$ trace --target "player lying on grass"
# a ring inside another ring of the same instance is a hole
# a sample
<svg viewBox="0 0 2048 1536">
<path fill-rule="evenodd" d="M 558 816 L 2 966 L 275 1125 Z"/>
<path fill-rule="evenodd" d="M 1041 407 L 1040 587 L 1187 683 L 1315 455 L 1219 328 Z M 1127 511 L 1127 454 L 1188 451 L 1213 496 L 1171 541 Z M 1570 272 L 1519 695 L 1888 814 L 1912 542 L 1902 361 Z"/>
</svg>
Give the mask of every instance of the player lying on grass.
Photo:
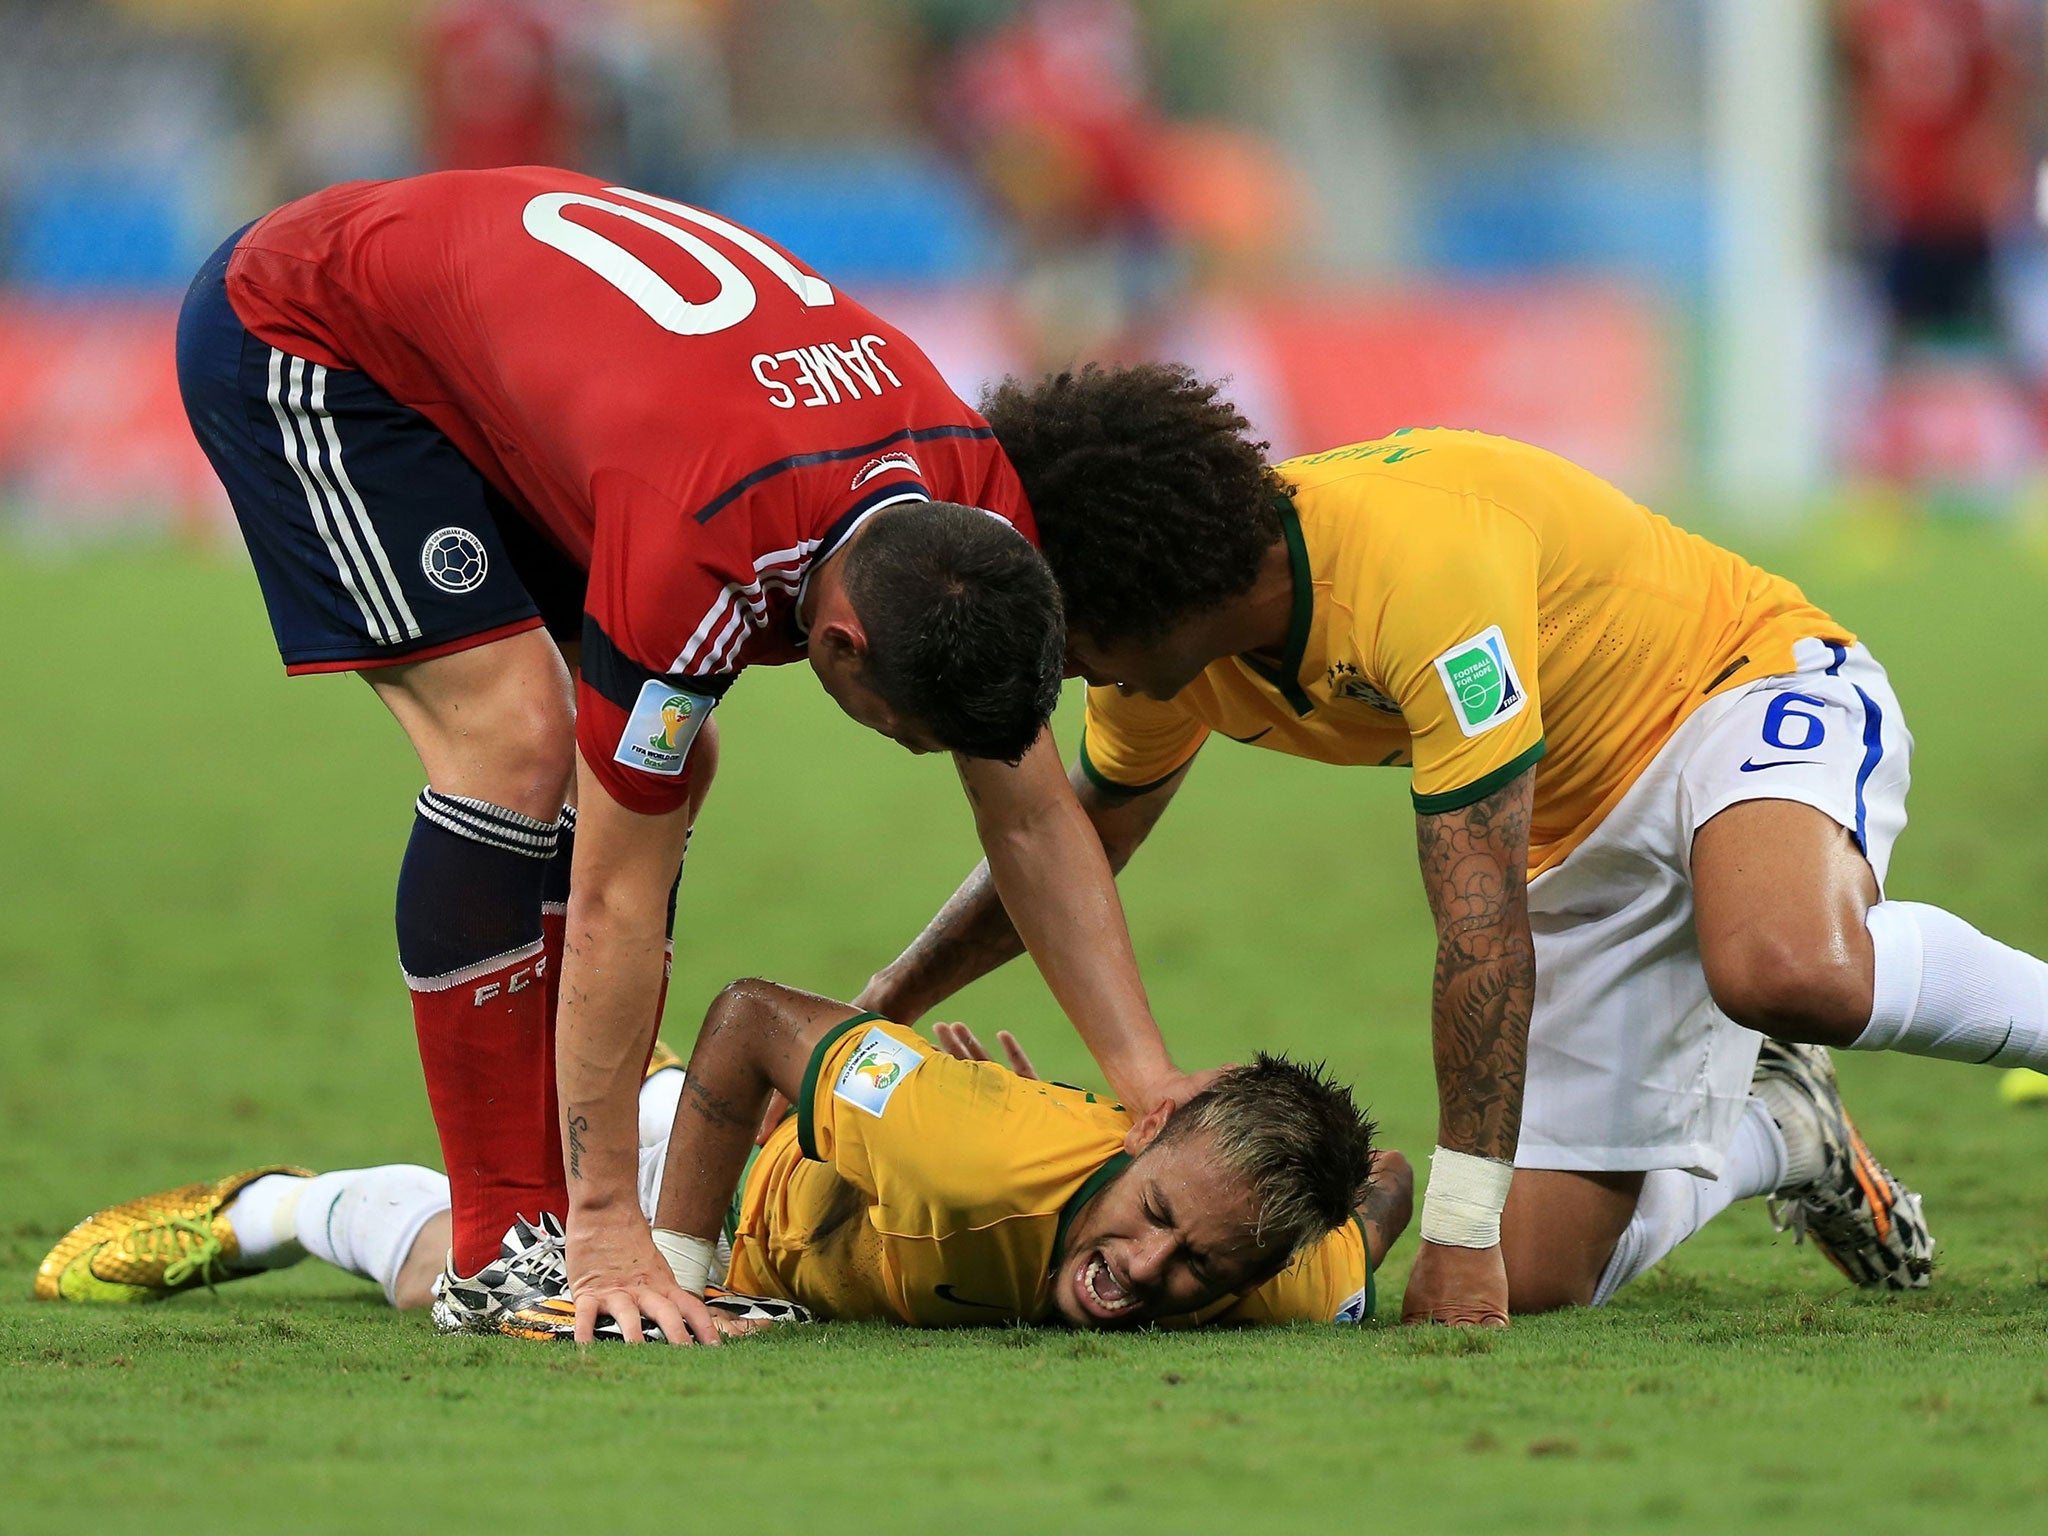
<svg viewBox="0 0 2048 1536">
<path fill-rule="evenodd" d="M 279 209 L 228 240 L 194 279 L 177 328 L 179 383 L 194 430 L 233 502 L 288 672 L 360 671 L 419 752 L 427 777 L 397 882 L 397 947 L 456 1207 L 450 1277 L 473 1280 L 493 1263 L 515 1214 L 566 1213 L 573 1285 L 586 1313 L 677 1318 L 674 1286 L 633 1201 L 633 1092 L 659 1013 L 672 893 L 715 760 L 712 710 L 744 668 L 806 661 L 851 718 L 918 751 L 952 750 L 983 841 L 1018 924 L 1109 1081 L 1142 1108 L 1181 1088 L 1137 979 L 1112 877 L 1066 783 L 1044 724 L 1059 691 L 1060 609 L 1021 491 L 987 429 L 909 339 L 762 237 L 701 210 L 568 172 L 524 166 L 332 187 Z"/>
<path fill-rule="evenodd" d="M 964 1025 L 935 1026 L 944 1055 L 907 1030 L 788 989 L 748 982 L 715 1002 L 692 1062 L 703 1085 L 689 1090 L 678 1058 L 661 1052 L 640 1093 L 640 1204 L 679 1255 L 691 1246 L 687 1230 L 711 1231 L 688 1283 L 708 1297 L 691 1321 L 700 1339 L 802 1313 L 936 1326 L 1035 1320 L 1108 1328 L 1148 1322 L 1357 1321 L 1374 1313 L 1372 1275 L 1408 1223 L 1413 1175 L 1399 1152 L 1372 1149 L 1347 1092 L 1284 1060 L 1229 1071 L 1189 1106 L 1140 1120 L 1082 1090 L 1043 1083 L 1007 1033 L 1011 1070 L 992 1065 Z M 396 1307 L 425 1307 L 440 1292 L 448 1233 L 448 1180 L 426 1168 L 392 1165 L 318 1175 L 268 1167 L 131 1201 L 90 1217 L 59 1243 L 37 1273 L 38 1296 L 87 1302 L 138 1302 L 318 1256 L 379 1284 Z M 1729 1161 L 1783 1164 L 1786 1142 L 1854 1142 L 1819 1048 L 1770 1046 L 1758 1105 L 1741 1121 Z M 1602 1303 L 1728 1203 L 1717 1184 L 1673 1169 L 1649 1173 L 1624 1245 L 1591 1300 Z M 543 1225 L 540 1243 L 508 1243 L 505 1268 L 530 1293 L 509 1312 L 506 1326 L 544 1337 L 568 1337 L 571 1317 L 535 1256 L 559 1263 L 558 1229 Z M 1569 1220 L 1550 1226 L 1537 1205 L 1505 1235 L 1511 1272 L 1568 1274 L 1583 1261 Z M 1795 1206 L 1827 1254 L 1847 1270 L 1870 1239 L 1845 1196 Z M 798 1105 L 746 1166 L 736 1199 L 725 1176 L 754 1106 L 773 1082 Z M 1259 1280 L 1296 1243 L 1302 1250 L 1272 1277 Z M 1363 1196 L 1346 1188 L 1370 1162 Z"/>
<path fill-rule="evenodd" d="M 1094 1093 L 1035 1080 L 984 1060 L 963 1031 L 949 1055 L 908 1030 L 841 1004 L 761 981 L 730 986 L 710 1007 L 686 1079 L 673 1067 L 651 1071 L 641 1091 L 640 1201 L 686 1269 L 692 1234 L 702 1234 L 688 1288 L 701 1295 L 714 1280 L 730 1291 L 797 1304 L 822 1317 L 940 1326 L 1033 1321 L 1111 1328 L 1177 1319 L 1200 1322 L 1357 1321 L 1372 1311 L 1371 1273 L 1408 1222 L 1412 1174 L 1398 1153 L 1378 1152 L 1350 1094 L 1319 1072 L 1273 1057 L 1226 1071 L 1190 1102 L 1134 1116 Z M 269 1168 L 130 1202 L 88 1219 L 57 1247 L 38 1273 L 38 1295 L 84 1301 L 144 1300 L 294 1261 L 308 1251 L 381 1284 L 394 1306 L 424 1306 L 438 1291 L 448 1235 L 447 1180 L 423 1168 L 399 1165 L 318 1175 Z M 509 1303 L 505 1331 L 569 1338 L 575 1320 L 554 1276 L 532 1273 L 537 1244 L 512 1244 L 506 1266 L 530 1293 Z M 797 1106 L 749 1163 L 752 1135 L 772 1088 Z M 733 1322 L 690 1299 L 685 1308 L 694 1337 L 712 1343 Z M 774 1307 L 728 1302 L 746 1317 L 775 1316 Z"/>
<path fill-rule="evenodd" d="M 1025 486 L 1067 608 L 1070 662 L 1092 684 L 1074 783 L 1113 866 L 1121 867 L 1152 829 L 1212 735 L 1331 763 L 1409 770 L 1423 883 L 1439 931 L 1431 1018 L 1441 1115 L 1405 1316 L 1468 1323 L 1592 1299 L 1624 1245 L 1655 1171 L 1719 1174 L 1731 1195 L 1764 1177 L 1729 1161 L 1762 1035 L 1788 1041 L 2005 1065 L 2048 1066 L 2048 967 L 1935 907 L 1889 898 L 1884 875 L 1905 814 L 1911 739 L 1883 669 L 1850 631 L 1786 582 L 1654 515 L 1587 471 L 1533 447 L 1466 431 L 1416 430 L 1269 465 L 1241 414 L 1182 369 L 1145 365 L 1005 386 L 983 405 Z M 986 869 L 975 871 L 917 940 L 862 993 L 862 1004 L 910 1021 L 1018 950 Z M 1790 1148 L 1791 1179 L 1862 1194 L 1870 1284 L 1924 1285 L 1933 1248 L 1915 1201 L 1843 1139 L 1844 1168 L 1807 1141 Z M 1572 1232 L 1573 1269 L 1519 1272 L 1499 1246 L 1541 1213 Z"/>
</svg>

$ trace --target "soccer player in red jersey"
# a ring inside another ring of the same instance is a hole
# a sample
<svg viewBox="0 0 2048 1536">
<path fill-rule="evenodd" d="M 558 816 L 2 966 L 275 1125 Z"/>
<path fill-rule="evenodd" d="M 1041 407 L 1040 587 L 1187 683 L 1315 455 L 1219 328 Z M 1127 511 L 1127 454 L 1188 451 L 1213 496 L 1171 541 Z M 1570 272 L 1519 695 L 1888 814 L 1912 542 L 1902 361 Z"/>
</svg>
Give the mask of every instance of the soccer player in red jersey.
<svg viewBox="0 0 2048 1536">
<path fill-rule="evenodd" d="M 635 1097 L 659 1010 L 674 884 L 716 761 L 713 707 L 745 666 L 806 660 L 849 716 L 917 751 L 952 750 L 1002 893 L 1058 997 L 1123 1100 L 1141 1110 L 1187 1093 L 1148 1010 L 1106 860 L 1069 787 L 1044 724 L 1057 697 L 1064 631 L 1024 494 L 988 430 L 908 339 L 764 238 L 696 208 L 558 170 L 527 167 L 338 186 L 286 206 L 230 239 L 195 279 L 179 324 L 180 382 L 194 428 L 234 502 L 288 671 L 360 670 L 406 731 L 428 772 L 398 886 L 397 937 L 454 1200 L 453 1246 L 439 1321 L 481 1329 L 533 1288 L 574 1289 L 582 1335 L 605 1313 L 637 1339 L 643 1314 L 686 1341 L 676 1302 L 695 1253 L 651 1232 L 635 1201 Z M 566 1213 L 566 1255 L 501 1247 L 516 1216 Z"/>
</svg>

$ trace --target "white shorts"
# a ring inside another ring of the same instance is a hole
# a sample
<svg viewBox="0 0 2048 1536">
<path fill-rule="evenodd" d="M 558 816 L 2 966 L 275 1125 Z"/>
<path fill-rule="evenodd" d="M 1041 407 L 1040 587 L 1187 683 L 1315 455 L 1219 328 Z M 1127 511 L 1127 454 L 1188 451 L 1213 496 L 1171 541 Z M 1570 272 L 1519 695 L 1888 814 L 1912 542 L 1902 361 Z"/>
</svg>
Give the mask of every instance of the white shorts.
<svg viewBox="0 0 2048 1536">
<path fill-rule="evenodd" d="M 1561 864 L 1532 880 L 1529 893 L 1537 972 L 1518 1166 L 1585 1171 L 1634 1171 L 1677 1167 L 1715 1178 L 1748 1092 L 1760 1038 L 1723 1015 L 1709 996 L 1692 916 L 1691 851 L 1696 831 L 1719 812 L 1745 800 L 1778 799 L 1811 805 L 1855 834 L 1882 888 L 1893 844 L 1905 824 L 1912 739 L 1883 669 L 1864 649 L 1808 639 L 1794 647 L 1795 673 L 1765 678 L 1705 704 L 1685 722 L 1606 819 Z"/>
</svg>

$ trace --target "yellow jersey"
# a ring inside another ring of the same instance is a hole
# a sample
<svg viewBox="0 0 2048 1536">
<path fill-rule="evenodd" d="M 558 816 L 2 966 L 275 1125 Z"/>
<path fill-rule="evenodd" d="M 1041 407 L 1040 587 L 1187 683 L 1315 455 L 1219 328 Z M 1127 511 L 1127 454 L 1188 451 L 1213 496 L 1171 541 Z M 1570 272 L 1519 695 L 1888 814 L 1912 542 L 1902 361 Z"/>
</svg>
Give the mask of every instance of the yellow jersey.
<svg viewBox="0 0 2048 1536">
<path fill-rule="evenodd" d="M 1785 581 L 1652 513 L 1582 467 L 1527 444 L 1469 431 L 1409 428 L 1383 439 L 1287 460 L 1275 467 L 1294 494 L 1278 499 L 1296 599 L 1280 665 L 1242 656 L 1216 661 L 1170 702 L 1090 689 L 1082 747 L 1082 768 L 1100 787 L 1128 793 L 1155 787 L 1188 763 L 1212 731 L 1263 748 L 1337 764 L 1408 767 L 1418 813 L 1453 811 L 1484 798 L 1539 761 L 1531 830 L 1530 876 L 1556 865 L 1596 827 L 1691 712 L 1716 692 L 1793 668 L 1792 646 L 1803 637 L 1851 643 L 1855 637 Z"/>
<path fill-rule="evenodd" d="M 996 1063 L 955 1060 L 908 1029 L 869 1014 L 845 1022 L 819 1042 L 808 1065 L 796 1107 L 759 1153 L 746 1175 L 731 1226 L 732 1256 L 726 1283 L 733 1290 L 797 1301 L 827 1318 L 879 1320 L 928 1327 L 1043 1321 L 1055 1316 L 1051 1278 L 1073 1218 L 1132 1161 L 1122 1150 L 1131 1119 L 1122 1107 L 1086 1090 L 1019 1077 Z M 1349 1223 L 1257 1291 L 1216 1304 L 1197 1322 L 1360 1321 L 1371 1312 L 1370 1278 L 1361 1228 Z"/>
</svg>

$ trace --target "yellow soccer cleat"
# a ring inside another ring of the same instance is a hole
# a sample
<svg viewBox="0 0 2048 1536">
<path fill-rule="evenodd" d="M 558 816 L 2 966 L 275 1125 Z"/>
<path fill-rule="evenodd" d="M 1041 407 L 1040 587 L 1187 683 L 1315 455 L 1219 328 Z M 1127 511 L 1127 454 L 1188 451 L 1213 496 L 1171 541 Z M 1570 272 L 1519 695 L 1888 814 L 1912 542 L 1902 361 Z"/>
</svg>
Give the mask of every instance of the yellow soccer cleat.
<svg viewBox="0 0 2048 1536">
<path fill-rule="evenodd" d="M 686 1061 L 663 1041 L 658 1036 L 654 1043 L 644 1076 L 650 1078 L 660 1071 L 672 1068 L 681 1069 L 686 1066 Z"/>
<path fill-rule="evenodd" d="M 2048 1106 L 2048 1075 L 2028 1068 L 2017 1067 L 2008 1069 L 2003 1075 L 1999 1087 L 1999 1095 L 2002 1102 L 2012 1106 Z"/>
<path fill-rule="evenodd" d="M 274 1164 L 241 1172 L 216 1181 L 193 1183 L 103 1209 L 73 1228 L 38 1266 L 34 1288 L 36 1299 L 102 1304 L 132 1304 L 159 1300 L 179 1292 L 259 1271 L 238 1268 L 239 1243 L 223 1212 L 236 1194 L 255 1179 L 272 1173 L 312 1178 L 311 1169 Z"/>
</svg>

